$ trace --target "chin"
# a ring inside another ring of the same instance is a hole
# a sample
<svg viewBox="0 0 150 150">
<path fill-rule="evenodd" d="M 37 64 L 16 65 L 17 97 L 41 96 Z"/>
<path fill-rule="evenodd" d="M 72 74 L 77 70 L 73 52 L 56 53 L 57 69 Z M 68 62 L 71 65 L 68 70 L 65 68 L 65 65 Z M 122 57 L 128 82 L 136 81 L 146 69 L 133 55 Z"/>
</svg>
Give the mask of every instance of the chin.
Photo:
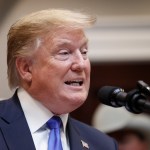
<svg viewBox="0 0 150 150">
<path fill-rule="evenodd" d="M 74 105 L 78 107 L 79 107 L 85 102 L 87 97 L 83 96 L 85 97 L 73 97 L 73 99 L 71 99 L 72 106 L 73 105 Z"/>
</svg>

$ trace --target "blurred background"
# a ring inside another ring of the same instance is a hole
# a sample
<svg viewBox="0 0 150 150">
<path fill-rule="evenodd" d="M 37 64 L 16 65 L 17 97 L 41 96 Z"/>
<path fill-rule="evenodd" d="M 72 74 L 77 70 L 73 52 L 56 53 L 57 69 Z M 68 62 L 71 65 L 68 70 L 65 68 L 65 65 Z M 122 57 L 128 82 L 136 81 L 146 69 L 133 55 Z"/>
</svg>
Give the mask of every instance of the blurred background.
<svg viewBox="0 0 150 150">
<path fill-rule="evenodd" d="M 91 76 L 91 83 L 90 92 L 87 100 L 85 104 L 81 107 L 72 113 L 71 115 L 80 120 L 86 123 L 91 124 L 92 117 L 95 110 L 100 103 L 97 98 L 97 92 L 100 87 L 107 85 L 112 85 L 124 88 L 126 92 L 136 87 L 137 80 L 142 80 L 148 84 L 150 84 L 150 0 L 82 0 L 14 0 L 0 0 L 0 52 L 1 50 L 0 59 L 0 98 L 7 98 L 11 96 L 14 91 L 10 91 L 8 86 L 7 79 L 6 51 L 7 39 L 7 34 L 10 27 L 17 19 L 31 12 L 43 9 L 52 8 L 62 8 L 74 10 L 78 10 L 85 11 L 90 14 L 97 15 L 98 20 L 94 28 L 86 30 L 86 32 L 90 42 L 89 45 L 89 56 L 91 60 L 92 69 Z"/>
</svg>

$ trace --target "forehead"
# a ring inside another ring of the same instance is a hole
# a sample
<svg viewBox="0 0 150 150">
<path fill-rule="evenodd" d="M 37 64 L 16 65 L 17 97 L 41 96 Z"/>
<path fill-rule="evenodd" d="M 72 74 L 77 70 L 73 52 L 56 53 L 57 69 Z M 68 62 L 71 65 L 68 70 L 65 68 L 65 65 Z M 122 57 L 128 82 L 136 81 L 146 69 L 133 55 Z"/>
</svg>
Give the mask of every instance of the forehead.
<svg viewBox="0 0 150 150">
<path fill-rule="evenodd" d="M 52 33 L 47 36 L 48 37 L 46 41 L 50 44 L 50 43 L 53 44 L 61 45 L 68 44 L 75 44 L 73 43 L 83 44 L 88 42 L 88 40 L 83 30 L 81 29 L 58 29 L 56 32 L 56 30 Z"/>
</svg>

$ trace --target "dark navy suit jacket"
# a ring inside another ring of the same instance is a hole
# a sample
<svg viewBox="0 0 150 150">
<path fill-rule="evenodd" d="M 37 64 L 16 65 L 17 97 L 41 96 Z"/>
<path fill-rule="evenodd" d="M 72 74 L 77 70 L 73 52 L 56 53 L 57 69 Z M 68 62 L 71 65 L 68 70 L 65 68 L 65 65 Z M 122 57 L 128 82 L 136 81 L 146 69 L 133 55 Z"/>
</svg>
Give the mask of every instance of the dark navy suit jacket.
<svg viewBox="0 0 150 150">
<path fill-rule="evenodd" d="M 16 92 L 13 97 L 7 100 L 1 101 L 0 102 L 0 150 L 35 150 L 35 148 L 31 134 L 26 120 L 22 109 L 18 98 Z M 117 150 L 117 145 L 115 141 L 111 138 L 95 129 L 70 117 L 69 116 L 67 127 L 68 134 L 70 147 L 71 150 L 86 150 L 89 146 L 89 150 Z"/>
</svg>

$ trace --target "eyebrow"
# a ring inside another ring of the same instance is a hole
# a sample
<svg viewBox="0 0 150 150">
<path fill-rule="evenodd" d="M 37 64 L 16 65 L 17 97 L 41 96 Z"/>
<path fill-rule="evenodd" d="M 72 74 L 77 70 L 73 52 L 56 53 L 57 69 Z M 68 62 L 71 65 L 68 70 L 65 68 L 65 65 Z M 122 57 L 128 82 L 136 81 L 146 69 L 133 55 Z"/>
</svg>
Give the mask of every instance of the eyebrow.
<svg viewBox="0 0 150 150">
<path fill-rule="evenodd" d="M 73 42 L 67 39 L 60 39 L 55 42 L 57 42 L 57 46 L 68 44 L 71 44 Z M 83 38 L 81 42 L 82 44 L 81 45 L 87 44 L 89 40 L 87 38 Z"/>
</svg>

